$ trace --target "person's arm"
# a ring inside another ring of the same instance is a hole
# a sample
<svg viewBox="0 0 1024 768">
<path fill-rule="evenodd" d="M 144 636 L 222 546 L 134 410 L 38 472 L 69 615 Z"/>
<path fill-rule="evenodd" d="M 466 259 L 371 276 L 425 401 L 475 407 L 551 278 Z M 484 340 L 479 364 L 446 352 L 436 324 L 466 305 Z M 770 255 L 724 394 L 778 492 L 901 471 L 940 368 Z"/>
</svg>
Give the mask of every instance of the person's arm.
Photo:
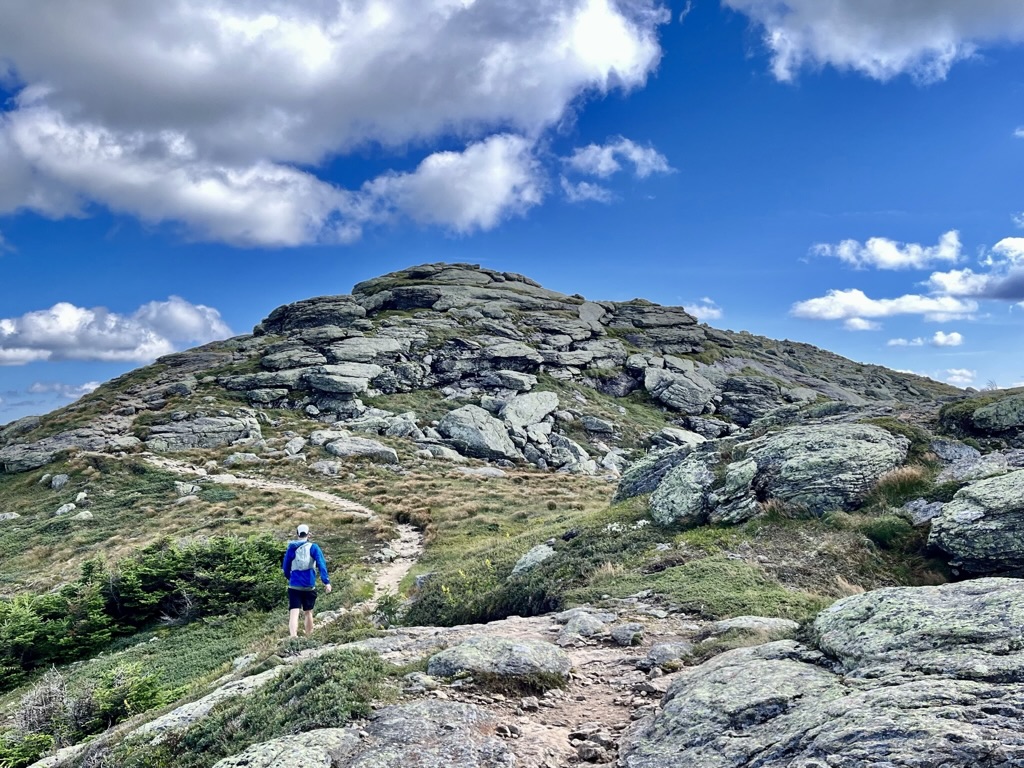
<svg viewBox="0 0 1024 768">
<path fill-rule="evenodd" d="M 317 544 L 314 544 L 311 549 L 316 561 L 322 583 L 326 586 L 330 586 L 330 581 L 327 567 L 325 559 L 321 549 Z"/>
<path fill-rule="evenodd" d="M 282 568 L 285 578 L 290 578 L 291 569 L 291 565 L 294 558 L 294 548 L 289 545 L 285 553 L 282 563 Z"/>
</svg>

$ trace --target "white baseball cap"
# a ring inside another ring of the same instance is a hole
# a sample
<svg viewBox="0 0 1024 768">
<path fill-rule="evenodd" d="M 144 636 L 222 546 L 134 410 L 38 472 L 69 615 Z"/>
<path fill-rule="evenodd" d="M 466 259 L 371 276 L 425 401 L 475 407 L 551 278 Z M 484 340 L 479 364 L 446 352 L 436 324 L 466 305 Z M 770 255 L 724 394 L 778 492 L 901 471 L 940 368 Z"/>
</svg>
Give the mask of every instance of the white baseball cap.
<svg viewBox="0 0 1024 768">
<path fill-rule="evenodd" d="M 297 533 L 299 536 L 308 535 L 310 530 L 308 525 L 304 524 L 300 524 L 302 525 L 297 526 Z"/>
</svg>

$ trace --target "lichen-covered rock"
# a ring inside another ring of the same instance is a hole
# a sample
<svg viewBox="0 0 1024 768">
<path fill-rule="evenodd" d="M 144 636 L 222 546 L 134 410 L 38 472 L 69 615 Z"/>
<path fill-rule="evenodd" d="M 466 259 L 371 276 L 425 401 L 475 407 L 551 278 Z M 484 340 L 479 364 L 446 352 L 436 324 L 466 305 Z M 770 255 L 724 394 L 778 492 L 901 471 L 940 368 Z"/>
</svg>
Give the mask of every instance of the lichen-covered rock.
<svg viewBox="0 0 1024 768">
<path fill-rule="evenodd" d="M 361 740 L 357 731 L 352 729 L 326 728 L 283 737 L 269 742 L 253 745 L 238 755 L 220 760 L 212 768 L 335 768 L 360 747 Z"/>
<path fill-rule="evenodd" d="M 539 422 L 546 416 L 558 409 L 559 405 L 559 399 L 557 393 L 546 391 L 536 391 L 514 396 L 502 409 L 499 415 L 515 428 L 523 428 Z"/>
<path fill-rule="evenodd" d="M 554 681 L 567 679 L 572 665 L 568 656 L 553 644 L 541 641 L 480 636 L 474 637 L 455 647 L 447 649 L 431 657 L 428 663 L 428 674 L 434 677 L 453 677 L 462 673 L 492 677 L 522 684 L 548 686 Z"/>
<path fill-rule="evenodd" d="M 958 491 L 953 500 L 945 505 L 941 515 L 932 520 L 929 543 L 948 553 L 952 559 L 952 564 L 972 573 L 1013 573 L 1024 572 L 1024 470 L 1017 470 L 1004 475 L 978 481 Z"/>
<path fill-rule="evenodd" d="M 994 433 L 999 433 L 1024 429 L 1024 394 L 1018 394 L 1002 398 L 994 403 L 981 407 L 974 412 L 971 418 L 973 424 L 979 431 Z"/>
<path fill-rule="evenodd" d="M 253 413 L 241 413 L 236 416 L 202 416 L 184 420 L 152 425 L 146 444 L 148 449 L 157 452 L 177 452 L 198 449 L 206 449 L 223 447 L 245 438 L 261 438 L 262 434 L 260 426 Z"/>
<path fill-rule="evenodd" d="M 632 728 L 619 745 L 622 768 L 824 768 L 839 767 L 964 768 L 1024 765 L 1024 698 L 1019 691 L 1024 675 L 1024 652 L 1020 640 L 1024 608 L 1024 584 L 1013 580 L 986 579 L 941 587 L 885 589 L 844 599 L 821 614 L 814 624 L 814 638 L 821 651 L 788 640 L 730 651 L 680 673 L 662 700 L 661 709 Z"/>
<path fill-rule="evenodd" d="M 615 489 L 615 502 L 621 502 L 634 497 L 652 493 L 667 474 L 680 465 L 694 451 L 690 445 L 681 446 L 652 452 L 629 465 Z"/>
<path fill-rule="evenodd" d="M 377 441 L 358 437 L 342 437 L 326 444 L 324 449 L 329 453 L 340 458 L 365 458 L 377 463 L 395 464 L 399 462 L 397 452 L 392 448 Z"/>
<path fill-rule="evenodd" d="M 438 430 L 463 455 L 485 459 L 513 459 L 522 457 L 506 431 L 503 423 L 478 406 L 466 405 L 445 415 L 437 426 Z"/>
<path fill-rule="evenodd" d="M 722 402 L 717 411 L 741 426 L 747 426 L 756 419 L 765 416 L 786 403 L 782 389 L 776 381 L 758 376 L 738 376 L 728 378 L 723 384 Z"/>
<path fill-rule="evenodd" d="M 511 572 L 513 576 L 517 575 L 532 569 L 554 556 L 556 552 L 553 548 L 546 544 L 541 544 L 532 548 L 517 561 Z"/>
<path fill-rule="evenodd" d="M 717 392 L 713 384 L 694 369 L 682 371 L 671 371 L 660 368 L 647 368 L 644 373 L 644 387 L 653 397 L 672 409 L 689 414 L 701 414 Z"/>
<path fill-rule="evenodd" d="M 709 497 L 711 488 L 715 481 L 715 470 L 721 463 L 721 458 L 716 451 L 703 451 L 693 452 L 687 449 L 678 449 L 650 463 L 650 475 L 655 476 L 660 472 L 661 478 L 651 496 L 650 504 L 652 517 L 658 522 L 665 525 L 676 523 L 699 523 L 705 520 L 710 509 Z M 638 473 L 635 480 L 631 477 L 632 467 L 623 478 L 616 498 L 620 498 L 627 480 L 635 487 L 644 488 L 649 487 L 651 481 Z"/>
<path fill-rule="evenodd" d="M 104 448 L 106 441 L 104 436 L 91 429 L 85 428 L 66 432 L 34 442 L 8 445 L 0 450 L 0 471 L 8 473 L 19 473 L 42 467 L 55 461 L 61 454 L 73 451 L 98 451 Z"/>
</svg>

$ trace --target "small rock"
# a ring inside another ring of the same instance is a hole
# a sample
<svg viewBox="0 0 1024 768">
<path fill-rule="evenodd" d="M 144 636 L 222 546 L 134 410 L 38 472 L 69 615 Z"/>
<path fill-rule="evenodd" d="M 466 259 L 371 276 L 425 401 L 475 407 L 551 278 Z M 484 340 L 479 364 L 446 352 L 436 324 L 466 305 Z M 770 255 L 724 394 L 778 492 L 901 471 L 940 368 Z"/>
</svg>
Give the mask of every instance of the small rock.
<svg viewBox="0 0 1024 768">
<path fill-rule="evenodd" d="M 536 697 L 524 697 L 521 702 L 521 709 L 525 712 L 535 712 L 540 710 L 540 703 Z"/>
<path fill-rule="evenodd" d="M 613 640 L 620 646 L 627 647 L 638 645 L 642 642 L 645 625 L 638 623 L 629 623 L 613 627 L 610 633 Z"/>
<path fill-rule="evenodd" d="M 55 515 L 60 516 L 67 514 L 78 508 L 74 503 L 67 503 L 62 505 L 56 510 Z"/>
<path fill-rule="evenodd" d="M 69 474 L 59 474 L 53 476 L 50 481 L 50 487 L 54 490 L 60 490 L 66 486 L 70 480 Z"/>
<path fill-rule="evenodd" d="M 71 520 L 86 521 L 94 519 L 94 517 L 92 513 L 88 511 L 82 511 L 70 518 Z"/>
</svg>

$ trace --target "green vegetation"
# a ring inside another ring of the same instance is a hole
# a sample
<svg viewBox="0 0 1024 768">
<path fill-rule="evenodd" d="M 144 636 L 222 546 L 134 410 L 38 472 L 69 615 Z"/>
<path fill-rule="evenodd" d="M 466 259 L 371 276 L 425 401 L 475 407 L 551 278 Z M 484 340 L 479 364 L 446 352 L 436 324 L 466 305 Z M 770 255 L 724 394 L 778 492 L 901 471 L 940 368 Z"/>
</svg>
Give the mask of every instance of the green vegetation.
<svg viewBox="0 0 1024 768">
<path fill-rule="evenodd" d="M 284 671 L 278 679 L 247 696 L 226 701 L 185 732 L 168 734 L 158 745 L 149 744 L 151 737 L 126 740 L 112 747 L 102 744 L 86 751 L 74 764 L 113 768 L 207 768 L 225 757 L 241 752 L 249 745 L 317 728 L 340 727 L 354 717 L 364 717 L 370 713 L 370 703 L 387 697 L 389 675 L 399 674 L 374 654 L 341 650 L 302 662 Z"/>
<path fill-rule="evenodd" d="M 927 431 L 915 425 L 890 416 L 865 420 L 864 423 L 880 427 L 895 435 L 906 437 L 910 442 L 907 461 L 911 463 L 920 463 L 925 462 L 933 464 L 935 460 L 930 450 L 931 435 Z"/>
<path fill-rule="evenodd" d="M 442 393 L 434 389 L 421 389 L 406 393 L 363 398 L 364 403 L 369 406 L 398 413 L 412 411 L 416 413 L 422 421 L 428 422 L 440 419 L 449 412 L 465 404 L 463 401 L 445 399 Z"/>
<path fill-rule="evenodd" d="M 109 571 L 100 560 L 89 561 L 83 566 L 80 579 L 54 592 L 37 595 L 22 595 L 0 606 L 0 690 L 10 690 L 32 669 L 86 658 L 107 645 L 114 636 L 131 634 L 157 620 L 185 622 L 207 614 L 250 608 L 270 608 L 280 598 L 280 578 L 277 572 L 282 546 L 268 536 L 245 539 L 220 537 L 184 545 L 164 541 L 148 547 Z"/>
</svg>

